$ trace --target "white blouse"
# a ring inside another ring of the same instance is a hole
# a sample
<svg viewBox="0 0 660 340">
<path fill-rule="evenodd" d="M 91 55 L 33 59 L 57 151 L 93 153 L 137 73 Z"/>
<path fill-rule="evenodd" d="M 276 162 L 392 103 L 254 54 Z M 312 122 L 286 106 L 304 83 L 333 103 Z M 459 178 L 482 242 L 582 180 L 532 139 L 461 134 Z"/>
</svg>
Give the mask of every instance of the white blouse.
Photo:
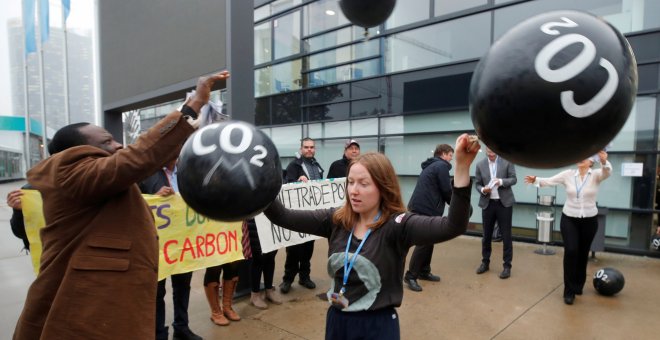
<svg viewBox="0 0 660 340">
<path fill-rule="evenodd" d="M 596 169 L 589 169 L 587 175 L 582 179 L 579 175 L 579 171 L 570 169 L 563 171 L 552 177 L 546 178 L 537 177 L 533 185 L 542 186 L 540 187 L 549 186 L 564 185 L 566 192 L 566 201 L 561 212 L 570 217 L 581 218 L 597 216 L 598 211 L 596 204 L 596 199 L 600 183 L 609 177 L 612 170 L 612 164 L 607 160 L 605 166 L 600 163 L 602 168 Z"/>
</svg>

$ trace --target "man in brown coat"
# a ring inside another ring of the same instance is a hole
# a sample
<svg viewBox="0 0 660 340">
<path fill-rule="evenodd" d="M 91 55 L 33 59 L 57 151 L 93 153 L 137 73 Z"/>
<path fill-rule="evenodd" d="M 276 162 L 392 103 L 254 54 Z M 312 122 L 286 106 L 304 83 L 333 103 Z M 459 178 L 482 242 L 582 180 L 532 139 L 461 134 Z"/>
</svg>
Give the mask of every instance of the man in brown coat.
<svg viewBox="0 0 660 340">
<path fill-rule="evenodd" d="M 224 81 L 230 74 L 225 70 L 212 76 L 199 78 L 196 93 L 180 110 L 195 117 L 188 118 L 178 111 L 171 113 L 138 138 L 135 144 L 123 148 L 104 128 L 84 123 L 70 125 L 56 132 L 51 143 L 57 153 L 33 167 L 27 174 L 27 181 L 42 194 L 45 225 L 40 234 L 43 246 L 39 273 L 29 289 L 23 310 L 15 330 L 13 339 L 155 339 L 154 333 L 158 260 L 158 241 L 152 213 L 144 200 L 136 183 L 152 174 L 168 160 L 176 157 L 183 143 L 199 124 L 195 114 L 208 101 L 211 88 L 216 81 Z"/>
</svg>

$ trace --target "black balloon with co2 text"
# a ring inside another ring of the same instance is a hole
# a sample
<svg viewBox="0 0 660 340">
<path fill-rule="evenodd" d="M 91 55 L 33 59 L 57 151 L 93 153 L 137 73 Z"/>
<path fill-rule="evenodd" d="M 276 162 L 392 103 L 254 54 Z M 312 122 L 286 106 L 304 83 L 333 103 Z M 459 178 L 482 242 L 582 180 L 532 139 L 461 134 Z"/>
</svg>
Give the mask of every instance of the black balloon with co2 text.
<svg viewBox="0 0 660 340">
<path fill-rule="evenodd" d="M 470 89 L 470 108 L 472 120 L 477 134 L 484 143 L 499 155 L 513 163 L 535 168 L 554 168 L 576 163 L 595 154 L 611 142 L 626 122 L 635 100 L 638 80 L 636 62 L 630 46 L 624 36 L 614 27 L 602 19 L 587 13 L 576 11 L 555 11 L 533 17 L 512 28 L 494 43 L 475 68 Z"/>
<path fill-rule="evenodd" d="M 224 221 L 238 221 L 248 219 L 262 212 L 279 194 L 282 184 L 282 170 L 278 151 L 268 136 L 249 123 L 238 121 L 226 121 L 205 126 L 196 131 L 184 144 L 177 163 L 177 181 L 180 193 L 185 202 L 195 211 L 212 219 Z"/>
</svg>

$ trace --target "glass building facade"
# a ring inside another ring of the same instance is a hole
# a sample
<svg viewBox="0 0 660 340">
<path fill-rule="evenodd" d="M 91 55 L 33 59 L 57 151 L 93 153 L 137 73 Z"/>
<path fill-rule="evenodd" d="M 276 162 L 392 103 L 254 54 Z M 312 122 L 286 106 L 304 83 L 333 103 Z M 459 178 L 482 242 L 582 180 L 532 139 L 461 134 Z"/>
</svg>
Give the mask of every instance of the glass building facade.
<svg viewBox="0 0 660 340">
<path fill-rule="evenodd" d="M 611 143 L 609 157 L 614 169 L 613 174 L 600 189 L 598 206 L 607 209 L 605 216 L 605 247 L 609 251 L 656 256 L 649 248 L 650 238 L 658 224 L 660 201 L 659 117 L 660 113 L 660 15 L 660 0 L 539 0 L 533 1 L 479 0 L 400 0 L 388 20 L 380 26 L 367 30 L 350 24 L 343 15 L 336 0 L 288 0 L 266 1 L 255 0 L 254 21 L 254 68 L 255 124 L 270 136 L 278 148 L 285 166 L 299 148 L 301 138 L 308 136 L 316 140 L 317 160 L 326 168 L 342 155 L 344 141 L 348 138 L 358 139 L 362 152 L 378 151 L 387 155 L 395 166 L 407 202 L 415 185 L 422 161 L 431 156 L 435 145 L 442 143 L 453 145 L 457 136 L 464 132 L 473 133 L 474 129 L 470 116 L 468 94 L 471 77 L 477 63 L 497 39 L 518 23 L 532 16 L 554 10 L 580 10 L 602 17 L 624 34 L 632 46 L 638 63 L 639 87 L 635 104 L 624 127 Z M 550 176 L 564 169 L 540 170 L 516 166 L 518 183 L 513 189 L 518 202 L 513 209 L 514 239 L 532 242 L 536 241 L 537 188 L 523 184 L 524 175 Z M 624 163 L 642 163 L 642 177 L 625 176 L 621 168 Z M 481 213 L 474 213 L 467 233 L 481 235 Z M 559 216 L 565 197 L 561 187 L 557 192 L 555 215 Z M 554 226 L 553 242 L 561 243 L 558 219 Z M 472 204 L 476 209 L 478 196 L 473 194 Z"/>
</svg>

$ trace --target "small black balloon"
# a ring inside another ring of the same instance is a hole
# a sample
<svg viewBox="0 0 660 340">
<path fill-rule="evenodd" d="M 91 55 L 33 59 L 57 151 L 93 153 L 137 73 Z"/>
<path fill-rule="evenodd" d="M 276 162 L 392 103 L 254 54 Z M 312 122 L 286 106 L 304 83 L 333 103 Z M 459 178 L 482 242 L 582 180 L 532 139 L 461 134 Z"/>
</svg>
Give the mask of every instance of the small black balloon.
<svg viewBox="0 0 660 340">
<path fill-rule="evenodd" d="M 606 21 L 585 12 L 573 11 L 556 11 L 542 14 L 528 19 L 509 30 L 495 43 L 477 65 L 470 85 L 470 105 L 471 117 L 477 134 L 484 143 L 497 154 L 514 163 L 534 168 L 554 168 L 576 163 L 595 154 L 611 142 L 626 122 L 636 97 L 638 77 L 636 63 L 632 50 L 624 36 Z"/>
<path fill-rule="evenodd" d="M 187 140 L 182 149 L 177 164 L 177 181 L 180 193 L 185 202 L 195 211 L 212 219 L 226 221 L 238 221 L 248 219 L 262 212 L 278 195 L 282 185 L 282 170 L 278 151 L 269 137 L 252 125 L 242 121 L 226 121 L 226 122 L 211 124 L 199 129 Z"/>
<path fill-rule="evenodd" d="M 624 277 L 622 273 L 616 269 L 608 267 L 597 270 L 593 277 L 593 285 L 597 292 L 602 295 L 607 296 L 611 296 L 621 291 L 625 285 L 625 281 Z"/>
<path fill-rule="evenodd" d="M 384 22 L 391 14 L 396 4 L 396 0 L 340 0 L 339 3 L 341 9 L 346 18 L 353 24 L 362 27 L 367 28 L 377 26 Z"/>
<path fill-rule="evenodd" d="M 657 234 L 653 236 L 651 242 L 651 247 L 653 250 L 660 251 L 660 235 Z"/>
</svg>

